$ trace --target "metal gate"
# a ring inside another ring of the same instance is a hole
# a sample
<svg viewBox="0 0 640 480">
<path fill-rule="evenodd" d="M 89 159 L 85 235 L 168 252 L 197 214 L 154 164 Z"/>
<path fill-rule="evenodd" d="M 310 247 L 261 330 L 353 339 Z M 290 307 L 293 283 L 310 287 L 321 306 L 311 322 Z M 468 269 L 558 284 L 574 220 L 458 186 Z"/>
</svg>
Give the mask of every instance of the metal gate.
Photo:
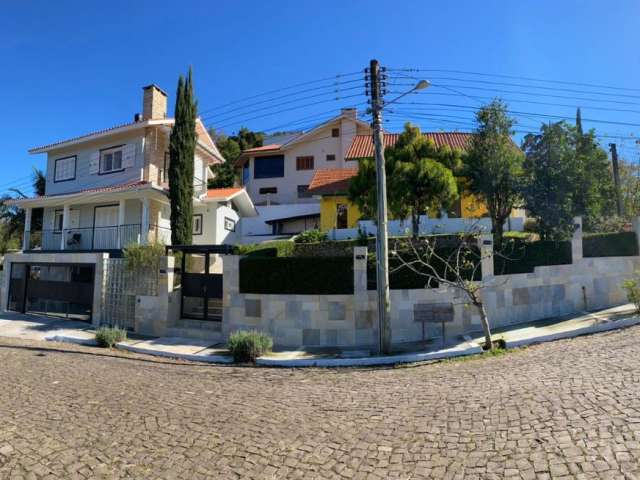
<svg viewBox="0 0 640 480">
<path fill-rule="evenodd" d="M 91 321 L 93 308 L 94 278 L 95 270 L 93 264 L 78 264 L 12 263 L 10 275 L 9 309 L 22 313 L 31 313 L 74 320 Z"/>
<path fill-rule="evenodd" d="M 167 249 L 182 253 L 180 270 L 181 282 L 181 317 L 190 319 L 212 321 L 222 321 L 223 274 L 221 273 L 222 267 L 220 254 L 230 254 L 233 250 L 231 246 L 223 245 L 195 245 L 191 246 L 172 246 Z"/>
</svg>

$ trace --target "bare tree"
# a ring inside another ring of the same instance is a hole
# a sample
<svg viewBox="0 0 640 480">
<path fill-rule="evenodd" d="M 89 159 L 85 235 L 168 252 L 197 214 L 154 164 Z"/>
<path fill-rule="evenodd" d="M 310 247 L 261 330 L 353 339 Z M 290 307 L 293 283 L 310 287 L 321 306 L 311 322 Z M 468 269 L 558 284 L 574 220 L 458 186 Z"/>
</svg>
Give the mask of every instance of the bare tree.
<svg viewBox="0 0 640 480">
<path fill-rule="evenodd" d="M 482 279 L 481 270 L 482 259 L 492 257 L 492 253 L 482 253 L 482 249 L 478 248 L 478 229 L 472 227 L 469 231 L 459 235 L 453 248 L 442 248 L 437 245 L 437 236 L 414 238 L 408 238 L 396 241 L 395 247 L 391 252 L 391 257 L 397 260 L 398 265 L 391 270 L 392 273 L 406 267 L 417 274 L 427 278 L 427 287 L 435 287 L 439 285 L 445 285 L 453 288 L 464 294 L 470 304 L 478 309 L 485 339 L 485 350 L 493 349 L 493 342 L 491 336 L 491 328 L 486 309 L 483 302 L 482 293 L 489 285 L 496 287 L 495 280 Z"/>
</svg>

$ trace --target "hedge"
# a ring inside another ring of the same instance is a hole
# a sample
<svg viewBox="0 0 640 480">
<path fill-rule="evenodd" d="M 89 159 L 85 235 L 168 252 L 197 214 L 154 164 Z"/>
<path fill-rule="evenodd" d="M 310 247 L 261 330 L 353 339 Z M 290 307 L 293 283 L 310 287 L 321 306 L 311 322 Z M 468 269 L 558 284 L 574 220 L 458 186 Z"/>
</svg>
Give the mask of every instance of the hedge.
<svg viewBox="0 0 640 480">
<path fill-rule="evenodd" d="M 287 240 L 278 240 L 274 241 L 271 241 L 258 244 L 236 245 L 234 253 L 240 255 L 263 257 L 285 257 L 292 256 L 295 246 L 294 242 Z"/>
<path fill-rule="evenodd" d="M 600 257 L 623 256 L 638 256 L 638 246 L 635 232 L 620 232 L 618 233 L 608 233 L 586 234 L 583 237 L 583 257 Z"/>
<path fill-rule="evenodd" d="M 389 284 L 391 290 L 410 289 L 437 288 L 439 285 L 437 281 L 417 272 L 424 271 L 425 272 L 429 271 L 426 266 L 415 265 L 416 272 L 412 268 L 402 265 L 402 261 L 397 258 L 391 257 L 389 260 Z M 376 260 L 375 253 L 369 256 L 367 268 L 368 290 L 374 290 L 377 288 L 377 279 Z M 447 248 L 436 248 L 436 255 L 445 259 L 450 255 L 456 252 L 457 248 L 449 247 Z M 442 276 L 445 272 L 445 264 L 441 261 L 434 259 L 432 261 L 432 265 L 438 274 Z M 480 258 L 479 252 L 476 248 L 472 248 L 472 258 L 477 262 Z M 481 279 L 481 268 L 477 267 L 473 279 L 477 281 Z M 404 261 L 410 261 L 414 258 L 412 253 L 401 254 Z M 466 279 L 471 279 L 473 271 L 470 269 L 463 273 Z M 454 276 L 450 273 L 446 276 L 453 281 Z"/>
<path fill-rule="evenodd" d="M 307 257 L 283 257 L 271 258 L 259 257 L 247 257 L 240 259 L 240 293 L 282 294 L 353 294 L 353 257 L 325 257 L 321 258 Z"/>
<path fill-rule="evenodd" d="M 505 241 L 501 251 L 494 255 L 494 274 L 501 275 L 533 272 L 535 266 L 572 264 L 571 242 L 567 241 L 542 241 L 530 242 L 514 239 Z"/>
</svg>

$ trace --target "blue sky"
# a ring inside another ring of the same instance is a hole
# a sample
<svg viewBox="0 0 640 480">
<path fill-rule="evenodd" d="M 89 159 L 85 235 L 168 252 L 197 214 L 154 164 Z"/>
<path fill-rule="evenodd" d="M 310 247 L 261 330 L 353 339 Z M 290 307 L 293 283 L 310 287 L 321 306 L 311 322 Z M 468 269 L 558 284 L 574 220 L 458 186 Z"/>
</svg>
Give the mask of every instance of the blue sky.
<svg viewBox="0 0 640 480">
<path fill-rule="evenodd" d="M 631 111 L 621 112 L 583 108 L 583 118 L 640 125 L 640 57 L 639 1 L 557 1 L 519 2 L 497 1 L 320 1 L 200 1 L 196 2 L 142 1 L 137 2 L 37 1 L 4 3 L 0 15 L 0 92 L 2 141 L 0 191 L 8 185 L 23 185 L 32 165 L 43 167 L 45 157 L 26 154 L 28 148 L 129 121 L 141 108 L 141 86 L 154 82 L 169 91 L 172 111 L 177 76 L 193 64 L 197 96 L 207 124 L 232 132 L 242 124 L 255 129 L 302 127 L 324 118 L 320 114 L 364 101 L 364 95 L 331 102 L 334 78 L 223 107 L 229 102 L 298 83 L 361 71 L 373 57 L 390 67 L 464 71 L 579 82 L 638 90 L 623 90 L 555 84 L 447 72 L 393 73 L 431 79 L 435 86 L 409 99 L 426 105 L 398 105 L 387 117 L 386 128 L 397 131 L 405 119 L 421 123 L 425 130 L 454 129 L 469 130 L 473 111 L 484 98 L 499 95 L 544 103 L 511 103 L 512 110 L 572 117 L 575 103 Z M 627 136 L 640 133 L 638 126 L 584 122 L 604 134 Z M 338 95 L 363 94 L 359 75 L 340 77 Z M 520 115 L 521 130 L 532 129 L 545 118 Z M 633 140 L 618 140 L 625 155 L 638 155 Z M 390 90 L 405 90 L 413 79 L 392 78 Z M 534 88 L 530 85 L 594 92 L 589 94 Z M 596 99 L 596 102 L 545 97 L 541 94 Z M 297 92 L 314 87 L 312 92 L 270 101 L 273 97 Z M 480 80 L 525 85 L 521 87 L 481 84 Z M 304 108 L 299 106 L 315 102 L 324 102 Z M 291 103 L 279 108 L 274 105 L 287 101 Z"/>
</svg>

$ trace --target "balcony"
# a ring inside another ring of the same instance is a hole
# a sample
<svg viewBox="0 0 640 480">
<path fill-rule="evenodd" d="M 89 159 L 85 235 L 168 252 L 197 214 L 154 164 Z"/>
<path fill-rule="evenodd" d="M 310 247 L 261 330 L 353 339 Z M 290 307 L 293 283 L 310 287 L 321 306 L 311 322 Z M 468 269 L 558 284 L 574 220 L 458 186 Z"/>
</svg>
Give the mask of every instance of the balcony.
<svg viewBox="0 0 640 480">
<path fill-rule="evenodd" d="M 106 227 L 74 228 L 63 230 L 53 230 L 25 231 L 25 245 L 28 245 L 27 251 L 41 251 L 45 252 L 58 251 L 107 251 L 120 250 L 132 244 L 155 242 L 169 245 L 171 241 L 171 233 L 170 229 L 151 224 L 147 233 L 143 236 L 141 224 L 124 225 Z"/>
</svg>

